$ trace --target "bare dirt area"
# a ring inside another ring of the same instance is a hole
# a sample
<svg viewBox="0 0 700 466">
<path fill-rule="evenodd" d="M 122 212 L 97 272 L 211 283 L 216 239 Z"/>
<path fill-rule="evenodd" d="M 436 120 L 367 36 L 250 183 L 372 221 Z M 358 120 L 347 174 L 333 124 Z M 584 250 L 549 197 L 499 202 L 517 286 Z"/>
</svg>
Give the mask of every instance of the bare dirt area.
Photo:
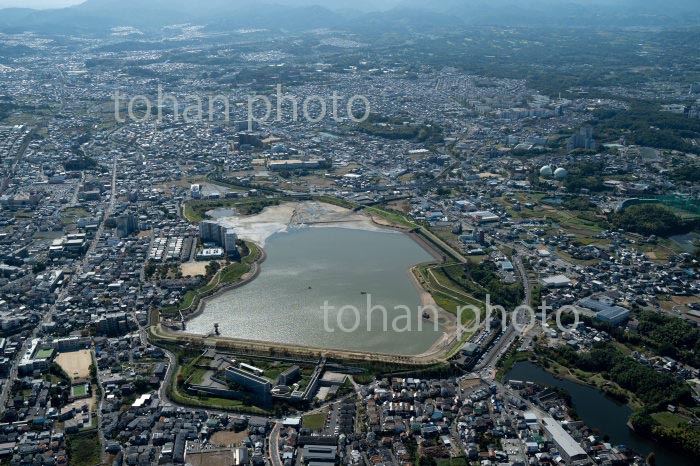
<svg viewBox="0 0 700 466">
<path fill-rule="evenodd" d="M 246 431 L 237 432 L 231 431 L 219 431 L 212 435 L 210 442 L 214 445 L 224 447 L 236 446 L 240 445 L 247 436 Z"/>
<path fill-rule="evenodd" d="M 193 466 L 228 466 L 235 463 L 234 462 L 233 454 L 231 450 L 227 450 L 223 451 L 209 451 L 188 453 L 187 458 L 187 463 Z"/>
<path fill-rule="evenodd" d="M 89 378 L 89 370 L 92 363 L 92 358 L 90 350 L 84 349 L 78 351 L 60 353 L 56 359 L 56 363 L 63 369 L 73 382 L 77 380 L 85 379 Z"/>
<path fill-rule="evenodd" d="M 96 396 L 93 391 L 91 398 L 86 398 L 78 399 L 66 404 L 64 408 L 73 408 L 77 411 L 82 411 L 83 406 L 87 405 L 90 412 L 94 412 L 96 409 L 98 400 L 97 400 Z"/>
<path fill-rule="evenodd" d="M 406 213 L 410 210 L 410 204 L 408 200 L 407 199 L 403 199 L 401 200 L 389 202 L 387 206 L 391 209 Z"/>
<path fill-rule="evenodd" d="M 675 295 L 670 297 L 671 301 L 674 303 L 678 305 L 685 305 L 700 302 L 700 297 L 694 296 L 675 296 Z"/>
<path fill-rule="evenodd" d="M 187 277 L 188 276 L 202 276 L 206 275 L 206 268 L 209 262 L 189 262 L 185 263 L 182 263 L 180 267 L 183 276 Z"/>
<path fill-rule="evenodd" d="M 288 228 L 296 226 L 327 226 L 373 230 L 377 229 L 368 216 L 335 205 L 311 201 L 303 202 L 289 202 L 265 208 L 260 214 L 249 216 L 233 216 L 220 219 L 235 229 L 241 239 L 252 241 L 262 246 L 269 237 L 277 233 L 287 231 Z"/>
<path fill-rule="evenodd" d="M 481 380 L 478 378 L 465 378 L 467 379 L 462 379 L 460 382 L 460 388 L 464 390 L 472 388 L 477 387 L 481 384 Z"/>
</svg>

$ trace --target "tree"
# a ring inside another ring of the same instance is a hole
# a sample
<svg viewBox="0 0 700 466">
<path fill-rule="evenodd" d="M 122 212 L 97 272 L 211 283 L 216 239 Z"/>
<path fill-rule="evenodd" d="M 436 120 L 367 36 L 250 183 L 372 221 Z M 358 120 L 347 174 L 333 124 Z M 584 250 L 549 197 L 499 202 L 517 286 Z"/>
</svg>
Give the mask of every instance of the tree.
<svg viewBox="0 0 700 466">
<path fill-rule="evenodd" d="M 216 274 L 220 267 L 219 263 L 215 261 L 212 261 L 206 266 L 205 271 L 206 275 L 209 276 Z"/>
<path fill-rule="evenodd" d="M 615 228 L 621 228 L 625 230 L 645 235 L 655 235 L 664 236 L 674 234 L 680 232 L 683 226 L 681 218 L 668 208 L 657 204 L 643 204 L 629 207 L 622 212 L 614 214 L 612 218 L 612 223 Z"/>
<path fill-rule="evenodd" d="M 656 459 L 655 454 L 653 451 L 649 453 L 646 458 L 646 464 L 649 466 L 656 466 Z"/>
<path fill-rule="evenodd" d="M 157 267 L 152 261 L 148 261 L 144 269 L 144 271 L 146 278 L 149 278 L 153 276 L 157 269 Z"/>
<path fill-rule="evenodd" d="M 43 272 L 45 269 L 46 271 L 47 266 L 45 262 L 38 262 L 32 267 L 32 271 L 35 275 L 36 274 Z"/>
<path fill-rule="evenodd" d="M 18 420 L 18 414 L 16 410 L 12 408 L 9 408 L 5 413 L 3 417 L 3 421 L 8 422 L 14 422 Z"/>
</svg>

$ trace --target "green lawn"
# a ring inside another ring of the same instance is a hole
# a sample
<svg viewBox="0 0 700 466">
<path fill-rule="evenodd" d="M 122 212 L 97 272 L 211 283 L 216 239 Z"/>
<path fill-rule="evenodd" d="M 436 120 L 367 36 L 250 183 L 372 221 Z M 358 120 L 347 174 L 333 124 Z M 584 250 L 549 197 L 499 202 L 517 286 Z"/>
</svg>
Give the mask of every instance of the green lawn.
<svg viewBox="0 0 700 466">
<path fill-rule="evenodd" d="M 189 379 L 189 383 L 193 385 L 198 385 L 202 383 L 204 379 L 204 377 L 207 371 L 203 369 L 197 368 L 195 368 L 192 373 Z"/>
<path fill-rule="evenodd" d="M 676 414 L 665 411 L 666 412 L 661 412 L 652 414 L 652 417 L 660 424 L 665 427 L 671 428 L 683 426 L 687 425 L 690 419 L 680 414 Z"/>
<path fill-rule="evenodd" d="M 457 316 L 459 307 L 471 304 L 480 307 L 479 303 L 469 303 L 458 301 L 445 294 L 438 292 L 434 292 L 432 295 L 437 305 L 454 315 Z M 461 315 L 461 324 L 466 324 L 474 320 L 476 318 L 474 311 L 469 308 L 463 308 Z"/>
<path fill-rule="evenodd" d="M 292 366 L 288 364 L 272 364 L 264 368 L 264 372 L 263 376 L 269 380 L 274 383 L 274 382 L 280 374 Z M 261 366 L 256 366 L 259 367 Z"/>
<path fill-rule="evenodd" d="M 374 207 L 366 207 L 365 210 L 375 214 L 393 223 L 400 225 L 409 229 L 414 229 L 420 227 L 411 218 L 405 215 L 398 212 L 392 211 L 388 211 Z"/>
<path fill-rule="evenodd" d="M 47 359 L 51 357 L 53 355 L 54 351 L 53 349 L 43 349 L 39 351 L 35 354 L 36 359 Z"/>
<path fill-rule="evenodd" d="M 302 423 L 303 427 L 316 431 L 320 430 L 324 428 L 328 412 L 326 409 L 322 412 L 317 414 L 308 415 L 302 417 Z"/>
<path fill-rule="evenodd" d="M 93 466 L 100 463 L 100 456 L 101 446 L 97 432 L 93 432 L 89 434 L 72 435 L 67 437 L 69 462 L 73 466 Z"/>
<path fill-rule="evenodd" d="M 223 283 L 232 283 L 240 280 L 242 276 L 250 270 L 250 266 L 247 264 L 235 263 L 225 268 L 221 273 L 220 280 Z"/>
<path fill-rule="evenodd" d="M 472 295 L 478 292 L 486 292 L 486 289 L 482 286 L 465 276 L 465 272 L 463 266 L 460 264 L 454 264 L 432 269 L 433 276 L 434 276 L 440 285 L 450 288 L 455 288 L 459 291 Z"/>
<path fill-rule="evenodd" d="M 72 387 L 73 395 L 73 396 L 77 397 L 81 397 L 86 395 L 87 393 L 87 387 L 84 383 L 79 385 L 75 385 Z"/>
</svg>

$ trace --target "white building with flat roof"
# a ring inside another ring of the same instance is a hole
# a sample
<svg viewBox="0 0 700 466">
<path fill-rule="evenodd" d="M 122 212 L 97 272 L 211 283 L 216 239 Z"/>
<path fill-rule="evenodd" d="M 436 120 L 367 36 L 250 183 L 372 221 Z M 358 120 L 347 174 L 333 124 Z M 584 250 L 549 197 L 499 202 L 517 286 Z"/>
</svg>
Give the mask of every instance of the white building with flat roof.
<svg viewBox="0 0 700 466">
<path fill-rule="evenodd" d="M 497 222 L 501 219 L 499 216 L 489 211 L 478 211 L 469 213 L 469 215 L 472 219 L 474 221 L 478 223 L 484 223 Z"/>
<path fill-rule="evenodd" d="M 556 288 L 567 287 L 571 285 L 571 280 L 567 276 L 563 275 L 556 275 L 552 276 L 546 277 L 541 280 L 542 285 L 548 288 Z"/>
<path fill-rule="evenodd" d="M 541 421 L 547 438 L 554 443 L 565 462 L 570 465 L 574 462 L 582 461 L 588 459 L 588 456 L 581 446 L 563 427 L 558 421 L 550 417 L 544 417 Z"/>
</svg>

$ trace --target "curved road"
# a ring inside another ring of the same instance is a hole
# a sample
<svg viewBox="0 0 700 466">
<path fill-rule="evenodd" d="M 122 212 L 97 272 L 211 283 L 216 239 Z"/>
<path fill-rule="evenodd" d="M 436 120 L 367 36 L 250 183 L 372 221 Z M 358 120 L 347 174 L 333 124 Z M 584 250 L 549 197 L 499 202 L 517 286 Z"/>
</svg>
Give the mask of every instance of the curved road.
<svg viewBox="0 0 700 466">
<path fill-rule="evenodd" d="M 276 422 L 271 432 L 269 440 L 269 455 L 272 466 L 283 466 L 280 456 L 279 447 L 280 422 Z"/>
</svg>

